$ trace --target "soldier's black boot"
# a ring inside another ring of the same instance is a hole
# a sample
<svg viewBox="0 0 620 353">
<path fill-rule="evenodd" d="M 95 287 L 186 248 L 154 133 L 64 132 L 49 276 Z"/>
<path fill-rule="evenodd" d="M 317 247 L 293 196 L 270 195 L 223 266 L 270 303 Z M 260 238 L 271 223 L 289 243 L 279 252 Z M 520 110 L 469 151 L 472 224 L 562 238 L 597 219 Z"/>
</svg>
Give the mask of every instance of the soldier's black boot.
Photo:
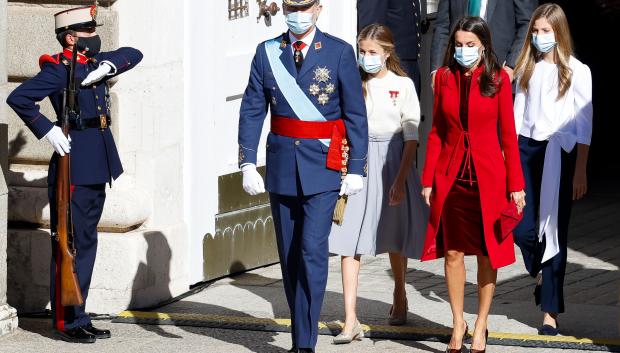
<svg viewBox="0 0 620 353">
<path fill-rule="evenodd" d="M 94 343 L 96 340 L 96 336 L 88 331 L 81 327 L 77 327 L 79 328 L 64 330 L 65 331 L 55 330 L 54 332 L 57 337 L 64 341 L 72 343 Z"/>
<path fill-rule="evenodd" d="M 110 330 L 105 329 L 101 329 L 95 328 L 92 324 L 88 324 L 88 325 L 83 327 L 85 331 L 86 331 L 92 334 L 97 338 L 95 339 L 106 339 L 111 337 L 111 333 Z"/>
</svg>

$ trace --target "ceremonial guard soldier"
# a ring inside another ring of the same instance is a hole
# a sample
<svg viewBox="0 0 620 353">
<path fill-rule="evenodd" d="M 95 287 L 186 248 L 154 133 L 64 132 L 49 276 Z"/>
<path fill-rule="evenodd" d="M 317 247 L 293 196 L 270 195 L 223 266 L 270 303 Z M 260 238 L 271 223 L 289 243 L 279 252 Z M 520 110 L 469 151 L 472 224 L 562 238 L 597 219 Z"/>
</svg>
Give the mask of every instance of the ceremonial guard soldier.
<svg viewBox="0 0 620 353">
<path fill-rule="evenodd" d="M 52 237 L 51 292 L 51 302 L 54 332 L 65 341 L 80 343 L 93 343 L 98 338 L 110 338 L 110 331 L 94 328 L 85 310 L 86 301 L 97 250 L 97 226 L 103 210 L 105 198 L 105 184 L 119 177 L 123 170 L 110 128 L 111 121 L 107 81 L 113 77 L 131 69 L 142 60 L 141 52 L 132 48 L 122 48 L 109 52 L 100 52 L 101 41 L 96 32 L 96 6 L 87 6 L 66 10 L 55 14 L 55 25 L 57 38 L 63 48 L 63 52 L 53 55 L 43 55 L 39 60 L 41 71 L 33 78 L 24 82 L 9 95 L 7 102 L 15 111 L 37 138 L 46 138 L 55 150 L 50 162 L 48 178 L 52 234 L 57 228 L 55 193 L 56 173 L 61 157 L 70 152 L 70 204 L 75 252 L 74 267 L 84 304 L 73 306 L 63 306 L 60 299 L 59 264 L 60 251 L 56 240 Z M 59 122 L 52 122 L 40 112 L 39 102 L 48 96 L 58 117 L 62 117 L 64 108 L 63 93 L 69 83 L 73 50 L 78 50 L 75 68 L 75 79 L 79 87 L 76 99 L 79 113 L 69 120 L 69 135 L 65 136 Z"/>
<path fill-rule="evenodd" d="M 319 0 L 284 0 L 283 4 L 289 32 L 260 44 L 253 59 L 249 81 L 241 104 L 239 126 L 239 162 L 243 175 L 243 188 L 252 196 L 265 191 L 262 178 L 256 169 L 257 150 L 263 124 L 268 108 L 271 112 L 271 131 L 267 139 L 266 188 L 269 193 L 277 240 L 285 291 L 291 314 L 293 352 L 313 352 L 317 340 L 318 324 L 328 273 L 328 238 L 332 224 L 332 217 L 339 195 L 351 195 L 362 190 L 365 170 L 368 138 L 366 114 L 361 80 L 353 48 L 346 42 L 322 32 L 315 25 L 322 9 Z"/>
</svg>

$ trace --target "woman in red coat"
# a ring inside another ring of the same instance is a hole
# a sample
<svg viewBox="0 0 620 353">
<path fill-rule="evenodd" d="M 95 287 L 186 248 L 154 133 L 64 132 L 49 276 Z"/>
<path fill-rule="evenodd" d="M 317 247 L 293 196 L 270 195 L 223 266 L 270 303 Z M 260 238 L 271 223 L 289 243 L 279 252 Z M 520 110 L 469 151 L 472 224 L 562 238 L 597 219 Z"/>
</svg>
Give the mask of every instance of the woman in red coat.
<svg viewBox="0 0 620 353">
<path fill-rule="evenodd" d="M 430 260 L 445 256 L 445 275 L 453 317 L 453 333 L 447 352 L 459 352 L 468 330 L 463 315 L 465 272 L 464 255 L 476 255 L 478 262 L 479 308 L 470 352 L 484 352 L 486 346 L 487 320 L 496 283 L 497 269 L 515 262 L 514 246 L 512 234 L 501 234 L 500 215 L 512 200 L 520 213 L 524 205 L 524 184 L 514 123 L 511 82 L 507 73 L 501 68 L 492 49 L 490 32 L 485 22 L 480 17 L 465 17 L 458 22 L 452 31 L 442 68 L 435 74 L 433 126 L 428 139 L 427 155 L 422 179 L 423 195 L 431 210 L 422 260 Z"/>
</svg>

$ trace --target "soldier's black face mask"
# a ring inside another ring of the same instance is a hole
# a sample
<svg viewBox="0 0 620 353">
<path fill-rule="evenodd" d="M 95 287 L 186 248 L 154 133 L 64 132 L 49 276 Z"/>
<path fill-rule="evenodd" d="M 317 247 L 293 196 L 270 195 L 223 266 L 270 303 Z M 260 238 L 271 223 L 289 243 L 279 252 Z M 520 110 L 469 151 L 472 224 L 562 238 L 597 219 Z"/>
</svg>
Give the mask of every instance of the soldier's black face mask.
<svg viewBox="0 0 620 353">
<path fill-rule="evenodd" d="M 100 36 L 96 35 L 91 37 L 79 37 L 78 46 L 79 51 L 89 58 L 93 57 L 99 53 L 101 48 L 101 41 Z"/>
</svg>

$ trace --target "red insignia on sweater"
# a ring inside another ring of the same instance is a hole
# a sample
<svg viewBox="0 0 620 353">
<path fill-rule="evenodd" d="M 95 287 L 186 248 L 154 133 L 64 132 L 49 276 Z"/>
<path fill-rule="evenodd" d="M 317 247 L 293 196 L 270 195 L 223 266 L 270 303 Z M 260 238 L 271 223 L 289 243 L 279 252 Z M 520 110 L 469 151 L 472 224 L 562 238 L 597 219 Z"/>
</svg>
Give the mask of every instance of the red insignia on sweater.
<svg viewBox="0 0 620 353">
<path fill-rule="evenodd" d="M 399 91 L 389 91 L 390 95 L 390 97 L 392 100 L 394 106 L 398 105 L 397 104 L 397 100 L 399 93 Z"/>
</svg>

